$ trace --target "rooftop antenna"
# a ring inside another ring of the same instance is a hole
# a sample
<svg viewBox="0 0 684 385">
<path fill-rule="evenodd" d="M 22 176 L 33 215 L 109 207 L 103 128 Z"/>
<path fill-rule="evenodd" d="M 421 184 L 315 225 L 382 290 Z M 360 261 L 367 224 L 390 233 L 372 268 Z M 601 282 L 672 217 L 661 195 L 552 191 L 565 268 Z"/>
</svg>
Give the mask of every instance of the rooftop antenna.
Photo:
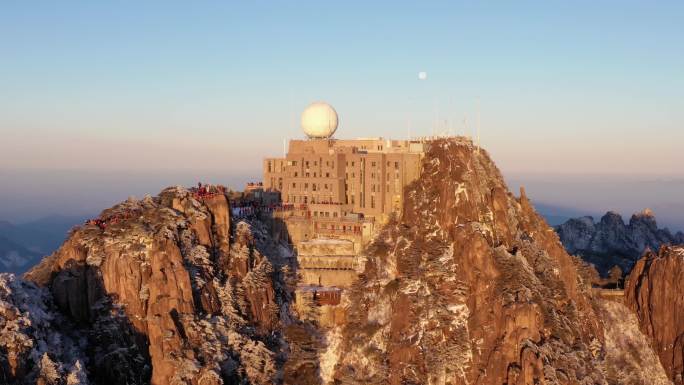
<svg viewBox="0 0 684 385">
<path fill-rule="evenodd" d="M 432 139 L 434 139 L 435 135 L 435 131 L 437 130 L 439 123 L 439 114 L 437 98 L 435 98 L 434 110 L 435 114 L 434 120 L 432 126 Z"/>
<path fill-rule="evenodd" d="M 291 119 L 290 123 L 292 132 L 295 132 L 296 128 L 296 115 L 294 107 L 294 93 L 293 89 L 289 89 L 289 103 Z"/>
<path fill-rule="evenodd" d="M 452 95 L 450 102 L 450 107 L 451 111 L 448 129 L 449 135 L 451 135 L 456 136 L 456 132 L 457 130 L 455 124 L 457 120 L 457 119 L 454 115 L 454 111 L 456 110 L 454 97 Z"/>
<path fill-rule="evenodd" d="M 463 123 L 463 133 L 466 137 L 470 136 L 468 135 L 467 120 L 467 113 L 464 114 Z"/>
<path fill-rule="evenodd" d="M 407 119 L 407 132 L 408 136 L 407 139 L 410 140 L 411 140 L 411 121 L 410 117 L 408 118 Z"/>
<path fill-rule="evenodd" d="M 477 108 L 477 152 L 479 155 L 480 149 L 480 99 L 478 96 L 476 100 Z"/>
</svg>

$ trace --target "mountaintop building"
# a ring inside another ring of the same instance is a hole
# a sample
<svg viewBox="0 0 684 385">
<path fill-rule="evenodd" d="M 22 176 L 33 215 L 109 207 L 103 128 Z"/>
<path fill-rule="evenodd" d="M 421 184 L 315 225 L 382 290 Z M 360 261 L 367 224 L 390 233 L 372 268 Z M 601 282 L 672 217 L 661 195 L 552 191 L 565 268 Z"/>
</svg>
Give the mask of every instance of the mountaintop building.
<svg viewBox="0 0 684 385">
<path fill-rule="evenodd" d="M 302 115 L 302 127 L 308 139 L 290 141 L 287 153 L 284 158 L 266 158 L 263 162 L 263 194 L 280 194 L 280 204 L 273 214 L 274 220 L 285 233 L 296 253 L 299 273 L 299 280 L 296 295 L 299 312 L 304 315 L 312 306 L 320 308 L 315 318 L 324 325 L 333 325 L 345 316 L 343 309 L 337 306 L 344 295 L 344 290 L 354 282 L 362 266 L 360 253 L 364 245 L 371 241 L 376 231 L 394 214 L 400 214 L 403 208 L 404 188 L 419 177 L 426 144 L 419 140 L 388 140 L 381 138 L 369 138 L 349 140 L 333 139 L 332 135 L 337 130 L 338 118 L 336 111 L 326 103 L 318 102 L 310 105 Z"/>
<path fill-rule="evenodd" d="M 323 111 L 312 117 L 305 111 L 302 117 L 302 125 L 310 139 L 290 141 L 288 152 L 284 158 L 266 158 L 263 163 L 263 187 L 265 191 L 276 191 L 280 193 L 282 204 L 293 208 L 290 218 L 298 218 L 301 223 L 297 226 L 288 226 L 293 243 L 324 237 L 351 239 L 360 245 L 368 241 L 375 223 L 385 222 L 392 213 L 401 213 L 404 187 L 419 177 L 425 144 L 416 140 L 388 140 L 380 138 L 341 140 L 331 138 L 337 127 L 337 115 L 333 108 L 324 103 L 313 103 L 313 107 Z M 311 130 L 317 135 L 309 135 Z"/>
</svg>

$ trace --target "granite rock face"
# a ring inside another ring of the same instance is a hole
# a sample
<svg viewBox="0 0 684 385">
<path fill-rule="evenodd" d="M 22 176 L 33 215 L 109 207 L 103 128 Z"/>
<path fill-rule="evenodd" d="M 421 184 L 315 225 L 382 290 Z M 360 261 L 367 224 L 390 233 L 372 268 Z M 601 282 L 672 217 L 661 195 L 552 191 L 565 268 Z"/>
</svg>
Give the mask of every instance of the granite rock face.
<svg viewBox="0 0 684 385">
<path fill-rule="evenodd" d="M 652 251 L 647 252 L 636 264 L 630 275 L 625 288 L 625 302 L 636 313 L 641 330 L 651 338 L 651 342 L 668 376 L 678 385 L 684 383 L 684 311 L 684 251 L 684 247 L 662 247 L 657 253 Z"/>
<path fill-rule="evenodd" d="M 27 274 L 26 278 L 43 287 L 61 314 L 75 325 L 85 340 L 82 348 L 88 359 L 85 364 L 91 382 L 98 384 L 198 384 L 206 385 L 230 383 L 269 384 L 279 381 L 278 357 L 283 354 L 281 323 L 287 315 L 287 293 L 282 283 L 282 262 L 280 246 L 272 243 L 264 229 L 244 222 L 231 225 L 228 200 L 224 194 L 198 198 L 183 188 L 168 188 L 155 198 L 125 202 L 102 212 L 103 225 L 89 224 L 77 229 L 57 252 Z"/>
<path fill-rule="evenodd" d="M 656 250 L 662 245 L 671 244 L 684 244 L 684 233 L 680 232 L 673 234 L 667 229 L 658 228 L 655 218 L 651 210 L 646 209 L 639 213 L 634 214 L 626 225 L 620 215 L 614 212 L 608 212 L 596 223 L 591 216 L 571 219 L 555 228 L 558 233 L 562 243 L 570 254 L 577 254 L 596 266 L 600 274 L 605 276 L 610 268 L 617 265 L 624 271 L 630 271 L 634 264 L 648 248 Z"/>
<path fill-rule="evenodd" d="M 329 336 L 329 353 L 338 360 L 330 377 L 343 384 L 363 383 L 413 384 L 605 384 L 603 325 L 595 309 L 589 284 L 578 272 L 579 261 L 567 254 L 555 233 L 534 210 L 522 191 L 519 200 L 509 192 L 499 171 L 484 151 L 474 149 L 470 140 L 448 139 L 432 143 L 425 159 L 421 177 L 408 188 L 403 215 L 388 224 L 368 251 L 365 272 L 354 287 L 349 306 L 349 324 Z"/>
</svg>

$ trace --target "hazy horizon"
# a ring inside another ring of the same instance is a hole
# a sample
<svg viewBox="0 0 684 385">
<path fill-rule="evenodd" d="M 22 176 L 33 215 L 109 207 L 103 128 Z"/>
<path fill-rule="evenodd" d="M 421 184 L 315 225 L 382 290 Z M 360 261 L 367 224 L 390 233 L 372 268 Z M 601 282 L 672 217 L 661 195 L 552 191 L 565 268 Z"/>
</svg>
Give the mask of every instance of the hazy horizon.
<svg viewBox="0 0 684 385">
<path fill-rule="evenodd" d="M 679 49 L 684 38 L 684 3 L 669 1 L 653 4 L 633 1 L 579 2 L 568 4 L 541 2 L 515 3 L 496 2 L 344 3 L 303 2 L 299 8 L 285 3 L 163 3 L 44 3 L 38 7 L 23 3 L 4 4 L 0 15 L 0 169 L 2 174 L 0 218 L 23 220 L 65 211 L 91 214 L 131 195 L 154 193 L 167 184 L 194 184 L 198 180 L 221 182 L 240 188 L 243 183 L 260 177 L 262 157 L 282 155 L 283 140 L 302 137 L 298 122 L 302 109 L 312 101 L 325 100 L 335 107 L 341 119 L 337 138 L 374 137 L 399 138 L 445 133 L 474 134 L 477 118 L 476 100 L 480 100 L 481 141 L 509 180 L 522 180 L 534 201 L 592 212 L 619 208 L 623 214 L 651 206 L 663 221 L 684 227 L 684 210 L 674 210 L 682 184 L 648 181 L 684 178 L 684 50 Z M 586 192 L 573 190 L 573 180 L 588 184 Z M 652 187 L 653 192 L 635 187 L 634 180 Z M 427 80 L 418 80 L 419 71 L 427 72 Z M 605 176 L 617 178 L 611 188 Z"/>
<path fill-rule="evenodd" d="M 15 224 L 29 222 L 53 215 L 77 218 L 96 214 L 105 209 L 132 196 L 140 198 L 147 194 L 155 195 L 164 187 L 176 185 L 192 186 L 198 181 L 223 184 L 240 191 L 247 182 L 261 180 L 260 168 L 251 173 L 239 175 L 215 170 L 195 171 L 173 170 L 139 171 L 32 170 L 0 170 L 0 221 L 8 221 Z M 534 174 L 524 175 L 502 171 L 512 193 L 518 196 L 520 185 L 525 187 L 528 195 L 539 212 L 548 215 L 563 217 L 591 215 L 597 220 L 607 211 L 615 211 L 623 215 L 626 222 L 633 213 L 648 208 L 654 210 L 659 225 L 675 231 L 684 229 L 684 203 L 680 198 L 684 193 L 684 177 L 673 178 L 633 175 L 629 176 L 611 175 L 548 175 Z"/>
</svg>

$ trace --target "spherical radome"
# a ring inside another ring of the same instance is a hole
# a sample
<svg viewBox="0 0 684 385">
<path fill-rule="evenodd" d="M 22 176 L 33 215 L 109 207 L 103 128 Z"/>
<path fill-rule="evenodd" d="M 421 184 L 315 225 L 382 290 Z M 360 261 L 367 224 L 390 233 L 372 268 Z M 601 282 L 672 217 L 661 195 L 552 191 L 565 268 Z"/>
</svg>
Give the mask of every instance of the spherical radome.
<svg viewBox="0 0 684 385">
<path fill-rule="evenodd" d="M 323 102 L 316 102 L 309 105 L 303 112 L 301 116 L 301 126 L 307 136 L 312 139 L 323 139 L 330 138 L 336 130 L 338 125 L 338 117 L 337 113 L 333 107 L 327 103 Z"/>
</svg>

